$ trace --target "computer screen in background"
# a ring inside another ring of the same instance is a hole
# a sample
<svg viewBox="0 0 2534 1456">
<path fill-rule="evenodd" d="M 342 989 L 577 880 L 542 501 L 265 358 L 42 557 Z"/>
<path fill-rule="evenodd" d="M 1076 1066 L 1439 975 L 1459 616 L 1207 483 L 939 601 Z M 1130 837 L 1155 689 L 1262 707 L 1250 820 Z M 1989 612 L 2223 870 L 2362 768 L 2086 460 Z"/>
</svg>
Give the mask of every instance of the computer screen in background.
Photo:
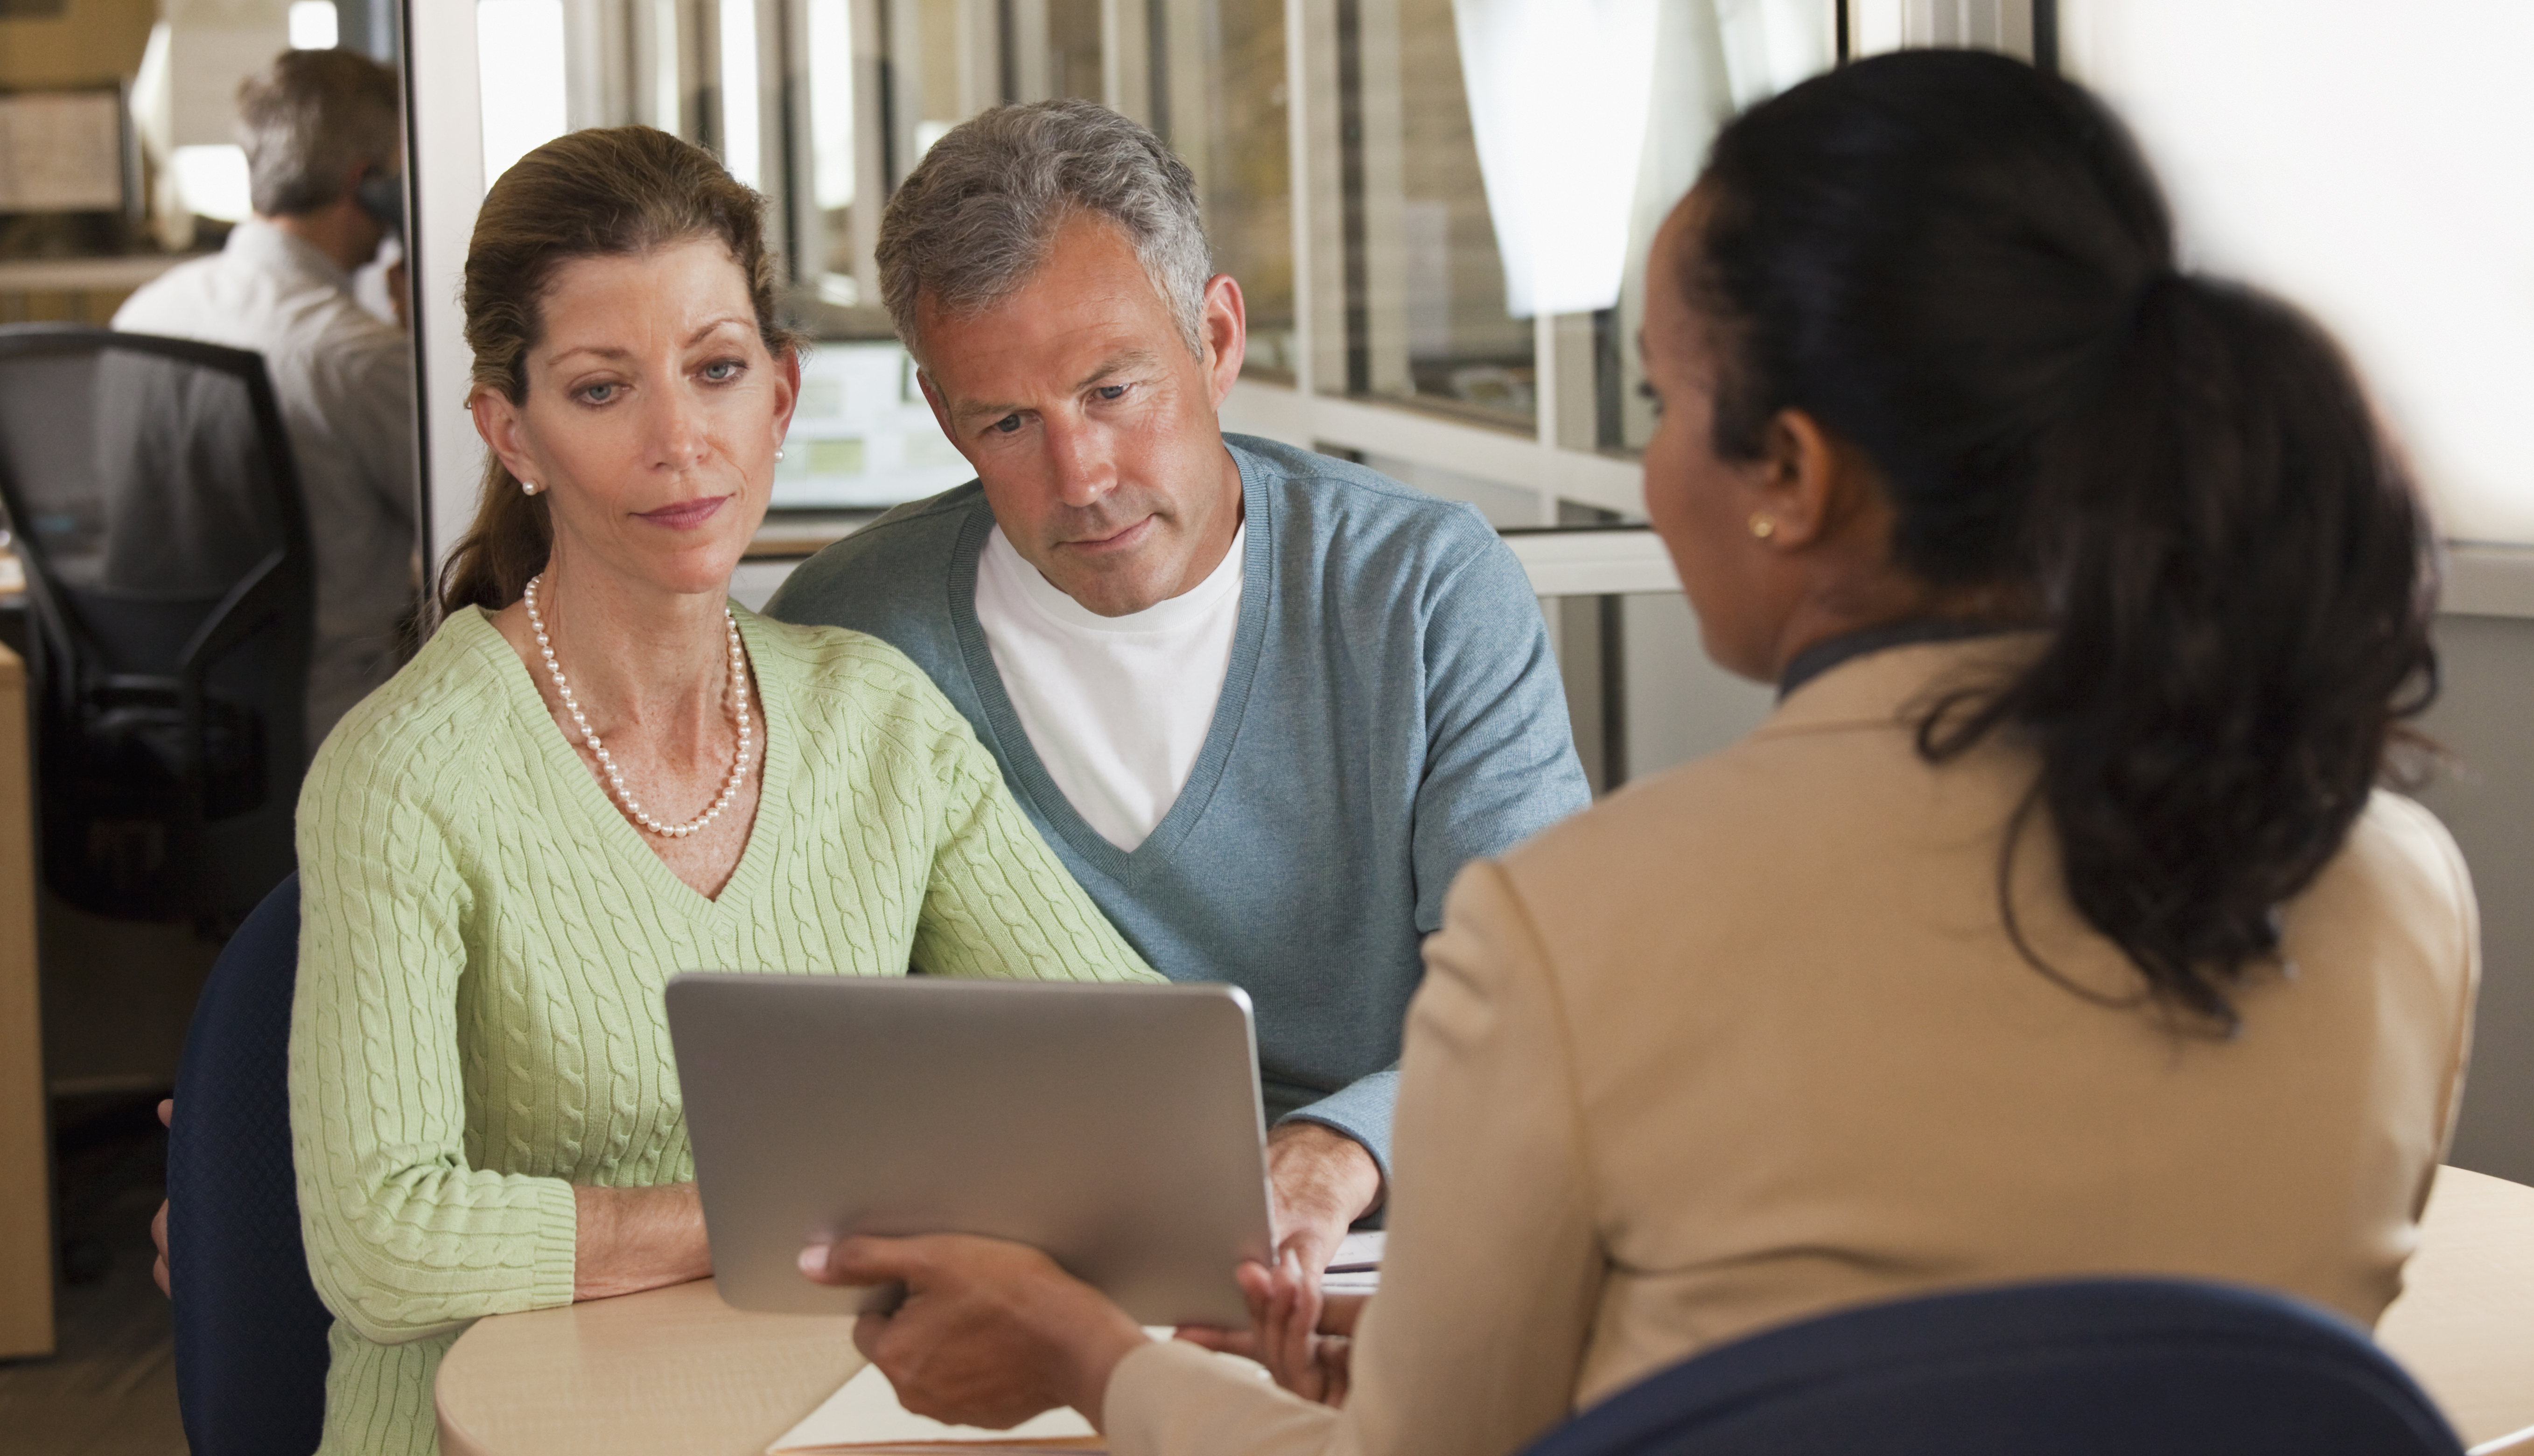
<svg viewBox="0 0 2534 1456">
<path fill-rule="evenodd" d="M 911 358 L 896 341 L 830 341 L 812 344 L 804 356 L 802 394 L 775 476 L 771 504 L 775 510 L 848 510 L 880 509 L 933 495 L 970 480 L 975 473 L 942 435 L 920 392 Z"/>
</svg>

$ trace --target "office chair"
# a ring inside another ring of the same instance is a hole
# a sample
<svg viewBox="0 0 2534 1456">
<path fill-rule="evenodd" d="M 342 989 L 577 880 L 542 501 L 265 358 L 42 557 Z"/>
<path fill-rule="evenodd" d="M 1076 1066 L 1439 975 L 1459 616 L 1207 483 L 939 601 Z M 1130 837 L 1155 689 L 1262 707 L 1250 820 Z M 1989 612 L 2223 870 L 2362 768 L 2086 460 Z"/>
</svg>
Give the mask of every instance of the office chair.
<svg viewBox="0 0 2534 1456">
<path fill-rule="evenodd" d="M 27 574 L 42 864 L 47 884 L 73 906 L 122 920 L 192 921 L 210 937 L 224 936 L 293 866 L 292 815 L 307 757 L 305 703 L 314 616 L 314 566 L 299 480 L 260 355 L 194 342 L 57 326 L 0 327 L 0 499 Z"/>
<path fill-rule="evenodd" d="M 2357 1326 L 2276 1294 L 2197 1282 L 2130 1278 L 2022 1285 L 1952 1293 L 1842 1311 L 1774 1330 L 1691 1359 L 1626 1389 L 1544 1434 L 1526 1456 L 1840 1456 L 1863 1451 L 1882 1456 L 2461 1456 L 2461 1444 L 2426 1396 Z"/>
<path fill-rule="evenodd" d="M 284 879 L 241 924 L 213 966 L 192 1019 L 180 1066 L 168 1151 L 169 1245 L 178 1393 L 184 1428 L 194 1456 L 306 1456 L 321 1439 L 331 1316 L 319 1301 L 307 1269 L 295 1191 L 287 1097 L 286 1049 L 297 959 L 300 895 L 296 873 Z"/>
</svg>

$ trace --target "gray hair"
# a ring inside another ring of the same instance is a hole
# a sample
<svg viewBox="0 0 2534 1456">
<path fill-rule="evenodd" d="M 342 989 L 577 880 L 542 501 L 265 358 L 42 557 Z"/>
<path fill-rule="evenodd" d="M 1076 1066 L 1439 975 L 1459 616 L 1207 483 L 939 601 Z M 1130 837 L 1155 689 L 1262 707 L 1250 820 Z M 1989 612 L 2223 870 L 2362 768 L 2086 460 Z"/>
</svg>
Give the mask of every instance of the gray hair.
<svg viewBox="0 0 2534 1456">
<path fill-rule="evenodd" d="M 238 92 L 238 135 L 249 163 L 251 207 L 263 217 L 302 214 L 332 204 L 346 192 L 346 174 L 359 162 L 392 165 L 398 147 L 399 101 L 394 72 L 355 51 L 331 49 L 286 51 L 240 85 Z"/>
<path fill-rule="evenodd" d="M 884 212 L 876 251 L 882 297 L 900 338 L 922 360 L 915 325 L 917 301 L 928 292 L 939 307 L 961 313 L 992 307 L 1018 291 L 1044 263 L 1062 224 L 1079 213 L 1103 216 L 1122 229 L 1150 280 L 1169 307 L 1190 351 L 1200 355 L 1204 294 L 1212 270 L 1192 174 L 1151 132 L 1114 111 L 1082 99 L 997 106 L 956 127 L 939 139 L 898 189 Z"/>
</svg>

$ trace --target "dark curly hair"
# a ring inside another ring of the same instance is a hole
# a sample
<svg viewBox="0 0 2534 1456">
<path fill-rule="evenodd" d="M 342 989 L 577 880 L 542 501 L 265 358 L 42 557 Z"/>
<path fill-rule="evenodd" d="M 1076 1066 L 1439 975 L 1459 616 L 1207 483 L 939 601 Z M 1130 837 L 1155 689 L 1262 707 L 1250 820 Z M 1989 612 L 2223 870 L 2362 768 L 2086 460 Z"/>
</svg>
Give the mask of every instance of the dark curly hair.
<svg viewBox="0 0 2534 1456">
<path fill-rule="evenodd" d="M 2403 729 L 2436 694 L 2434 539 L 2349 364 L 2320 328 L 2290 306 L 2247 288 L 2177 272 L 2167 207 L 2125 128 L 2083 89 L 1992 53 L 1916 51 L 1872 58 L 1809 81 L 1738 117 L 1720 134 L 1701 184 L 1703 225 L 1676 263 L 1722 360 L 1713 432 L 1722 454 L 1753 457 L 1776 411 L 1799 408 L 1867 455 L 1892 498 L 1896 562 L 1933 585 L 2008 587 L 2039 609 L 2047 645 L 2005 687 L 1942 703 L 1919 722 L 1919 752 L 1940 762 L 2003 732 L 2038 751 L 2039 776 L 2006 835 L 1998 890 L 2009 933 L 2029 962 L 2055 977 L 2021 934 L 2006 884 L 2019 840 L 2040 822 L 2055 835 L 2073 904 L 2143 973 L 2146 993 L 2194 1024 L 2226 1033 L 2237 1024 L 2230 992 L 2280 949 L 2279 906 L 2310 883 L 2344 841 Z"/>
</svg>

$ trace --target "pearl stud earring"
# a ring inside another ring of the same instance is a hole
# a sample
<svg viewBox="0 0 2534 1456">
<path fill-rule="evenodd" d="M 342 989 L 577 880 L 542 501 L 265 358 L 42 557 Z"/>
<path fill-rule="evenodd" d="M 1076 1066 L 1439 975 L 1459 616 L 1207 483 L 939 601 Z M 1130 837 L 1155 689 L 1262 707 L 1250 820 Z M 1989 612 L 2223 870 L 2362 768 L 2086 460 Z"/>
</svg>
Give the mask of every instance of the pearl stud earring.
<svg viewBox="0 0 2534 1456">
<path fill-rule="evenodd" d="M 540 488 L 537 482 L 530 480 L 524 480 L 520 482 L 523 495 L 532 496 L 537 494 Z"/>
<path fill-rule="evenodd" d="M 1750 518 L 1749 529 L 1754 537 L 1765 540 L 1773 536 L 1777 527 L 1775 521 L 1765 516 L 1756 514 Z"/>
</svg>

